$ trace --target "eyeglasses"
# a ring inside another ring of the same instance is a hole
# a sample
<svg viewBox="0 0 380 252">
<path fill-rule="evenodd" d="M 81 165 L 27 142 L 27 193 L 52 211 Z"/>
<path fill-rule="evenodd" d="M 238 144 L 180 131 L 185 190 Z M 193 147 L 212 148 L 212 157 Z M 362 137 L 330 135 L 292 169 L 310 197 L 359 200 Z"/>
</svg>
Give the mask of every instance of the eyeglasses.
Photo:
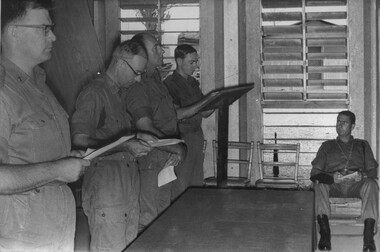
<svg viewBox="0 0 380 252">
<path fill-rule="evenodd" d="M 136 76 L 140 76 L 145 73 L 146 73 L 146 70 L 142 71 L 135 71 L 133 67 L 124 59 L 121 58 L 121 60 L 125 62 L 133 72 Z"/>
<path fill-rule="evenodd" d="M 51 30 L 52 32 L 55 26 L 55 25 L 53 22 L 52 24 L 44 25 L 32 25 L 16 24 L 13 26 L 19 27 L 34 28 L 43 30 L 46 37 L 48 35 Z"/>
</svg>

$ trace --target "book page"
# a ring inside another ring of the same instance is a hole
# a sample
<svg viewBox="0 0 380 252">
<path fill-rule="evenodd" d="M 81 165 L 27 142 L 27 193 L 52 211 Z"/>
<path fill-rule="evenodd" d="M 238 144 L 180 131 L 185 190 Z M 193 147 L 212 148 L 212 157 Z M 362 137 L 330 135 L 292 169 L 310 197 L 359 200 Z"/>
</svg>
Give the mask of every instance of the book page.
<svg viewBox="0 0 380 252">
<path fill-rule="evenodd" d="M 132 138 L 136 136 L 135 135 L 131 135 L 129 136 L 124 136 L 113 142 L 105 146 L 98 149 L 93 149 L 89 148 L 87 149 L 84 157 L 82 158 L 84 159 L 91 160 L 96 157 L 117 146 L 126 141 L 127 141 Z"/>
<path fill-rule="evenodd" d="M 148 145 L 149 143 L 151 147 L 158 147 L 163 146 L 174 145 L 185 141 L 181 139 L 177 139 L 173 138 L 174 139 L 160 139 L 156 141 L 148 141 Z"/>
<path fill-rule="evenodd" d="M 160 187 L 168 183 L 169 183 L 177 178 L 174 171 L 174 166 L 167 166 L 160 171 L 158 175 L 158 187 Z"/>
</svg>

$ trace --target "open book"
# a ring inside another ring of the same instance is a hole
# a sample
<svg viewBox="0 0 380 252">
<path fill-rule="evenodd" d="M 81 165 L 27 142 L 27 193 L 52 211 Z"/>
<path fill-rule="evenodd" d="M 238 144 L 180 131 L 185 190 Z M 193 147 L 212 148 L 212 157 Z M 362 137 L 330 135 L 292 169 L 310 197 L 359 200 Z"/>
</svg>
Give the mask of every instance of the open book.
<svg viewBox="0 0 380 252">
<path fill-rule="evenodd" d="M 113 142 L 105 146 L 98 149 L 94 149 L 88 148 L 86 151 L 84 158 L 85 159 L 91 160 L 96 157 L 99 156 L 104 153 L 121 144 L 129 140 L 134 137 L 135 137 L 135 135 L 131 135 L 129 136 L 124 136 Z M 159 139 L 156 141 L 150 141 L 147 143 L 151 145 L 151 147 L 156 147 L 172 145 L 184 142 L 184 140 L 178 139 Z"/>
<path fill-rule="evenodd" d="M 185 141 L 181 139 L 177 139 L 173 138 L 174 139 L 159 139 L 156 141 L 148 141 L 148 143 L 149 143 L 151 147 L 158 147 L 163 146 L 174 145 Z"/>
<path fill-rule="evenodd" d="M 84 158 L 85 159 L 91 160 L 96 157 L 99 156 L 104 153 L 121 144 L 124 142 L 125 142 L 134 137 L 135 137 L 135 135 L 132 135 L 128 136 L 124 136 L 113 142 L 105 146 L 98 149 L 94 149 L 88 148 L 86 151 Z"/>
</svg>

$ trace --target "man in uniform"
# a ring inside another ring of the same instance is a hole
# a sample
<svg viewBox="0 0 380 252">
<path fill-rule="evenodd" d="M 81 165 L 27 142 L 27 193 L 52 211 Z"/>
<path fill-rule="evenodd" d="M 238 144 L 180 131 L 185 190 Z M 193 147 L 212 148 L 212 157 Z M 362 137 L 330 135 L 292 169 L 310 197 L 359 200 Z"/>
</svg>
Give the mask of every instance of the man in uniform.
<svg viewBox="0 0 380 252">
<path fill-rule="evenodd" d="M 163 81 L 172 97 L 174 105 L 176 109 L 180 136 L 186 143 L 188 151 L 185 159 L 183 163 L 176 167 L 177 180 L 173 181 L 172 188 L 172 199 L 176 198 L 187 189 L 189 185 L 199 186 L 203 185 L 203 167 L 204 155 L 203 151 L 204 137 L 201 126 L 202 118 L 210 116 L 214 110 L 204 111 L 200 112 L 201 107 L 208 102 L 211 98 L 218 93 L 212 91 L 209 95 L 204 96 L 200 88 L 200 83 L 192 76 L 194 72 L 198 67 L 198 54 L 194 47 L 186 44 L 183 44 L 176 47 L 174 56 L 176 63 L 176 70 Z"/>
<path fill-rule="evenodd" d="M 156 39 L 151 35 L 147 33 L 141 33 L 135 35 L 131 40 L 140 43 L 145 49 L 148 56 L 147 72 L 142 77 L 141 83 L 135 84 L 130 87 L 127 92 L 127 109 L 132 116 L 134 125 L 138 130 L 151 133 L 159 138 L 179 138 L 176 113 L 172 100 L 168 91 L 162 82 L 158 69 L 163 64 L 163 49 Z M 171 182 L 158 188 L 158 174 L 163 168 L 171 165 L 175 166 L 182 162 L 186 154 L 186 147 L 182 144 L 177 144 L 152 150 L 147 156 L 139 159 L 141 188 L 140 195 L 140 219 L 139 230 L 141 231 L 148 225 L 165 209 L 170 205 L 171 199 Z"/>
<path fill-rule="evenodd" d="M 315 158 L 312 162 L 311 179 L 314 183 L 315 197 L 315 211 L 320 229 L 320 239 L 318 245 L 319 250 L 331 250 L 331 234 L 329 225 L 330 209 L 329 197 L 348 197 L 361 198 L 362 202 L 361 217 L 364 222 L 364 240 L 363 251 L 376 251 L 374 239 L 375 228 L 378 218 L 378 186 L 377 182 L 378 174 L 378 164 L 374 158 L 371 148 L 367 141 L 360 139 L 355 139 L 351 134 L 355 127 L 356 115 L 350 111 L 341 111 L 338 115 L 336 125 L 336 130 L 338 135 L 336 139 L 325 141 L 319 149 Z"/>
<path fill-rule="evenodd" d="M 135 158 L 147 154 L 152 148 L 144 141 L 139 139 L 142 135 L 145 140 L 149 139 L 148 135 L 138 134 L 138 138 L 133 138 L 112 149 L 112 153 L 95 158 L 84 176 L 82 190 L 83 208 L 85 213 L 88 217 L 91 236 L 90 251 L 122 251 L 137 236 L 139 213 L 139 196 L 140 188 L 138 168 Z M 123 136 L 132 134 L 131 119 L 126 111 L 125 88 L 136 82 L 139 82 L 147 64 L 147 57 L 143 48 L 137 42 L 124 41 L 117 47 L 113 53 L 111 62 L 105 74 L 97 78 L 84 88 L 77 99 L 76 108 L 72 118 L 72 133 L 74 145 L 81 148 L 96 148 L 111 142 Z"/>
<path fill-rule="evenodd" d="M 0 251 L 74 251 L 75 218 L 76 214 L 74 197 L 71 190 L 65 183 L 76 181 L 84 171 L 84 166 L 89 166 L 89 161 L 68 156 L 74 155 L 79 156 L 79 152 L 70 152 L 71 148 L 70 136 L 67 115 L 45 83 L 45 72 L 37 65 L 51 58 L 52 45 L 56 38 L 51 29 L 54 25 L 49 14 L 49 9 L 53 6 L 50 0 L 31 0 L 27 1 L 13 0 L 2 0 L 1 12 L 2 50 L 0 73 Z"/>
</svg>

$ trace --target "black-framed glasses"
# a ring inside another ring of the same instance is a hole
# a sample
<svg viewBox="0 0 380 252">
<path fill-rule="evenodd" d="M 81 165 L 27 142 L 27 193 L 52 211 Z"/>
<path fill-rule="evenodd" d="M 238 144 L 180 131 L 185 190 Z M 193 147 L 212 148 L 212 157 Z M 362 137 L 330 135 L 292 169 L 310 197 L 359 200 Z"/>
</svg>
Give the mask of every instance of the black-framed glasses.
<svg viewBox="0 0 380 252">
<path fill-rule="evenodd" d="M 140 76 L 145 73 L 146 73 L 146 70 L 142 71 L 136 71 L 126 60 L 121 58 L 121 60 L 123 60 L 129 67 L 133 72 L 135 75 L 136 76 Z"/>
<path fill-rule="evenodd" d="M 55 26 L 55 25 L 53 22 L 52 24 L 44 25 L 46 24 L 40 25 L 34 25 L 20 24 L 16 24 L 13 26 L 19 27 L 34 28 L 43 30 L 46 37 L 48 35 L 51 30 L 52 32 Z"/>
</svg>

